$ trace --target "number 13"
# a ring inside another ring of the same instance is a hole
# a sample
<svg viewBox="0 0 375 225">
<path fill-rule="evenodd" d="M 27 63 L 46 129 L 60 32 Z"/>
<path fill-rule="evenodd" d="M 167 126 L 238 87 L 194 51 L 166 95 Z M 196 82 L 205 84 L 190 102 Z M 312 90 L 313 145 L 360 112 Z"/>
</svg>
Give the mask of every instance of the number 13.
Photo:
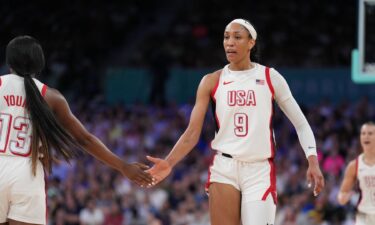
<svg viewBox="0 0 375 225">
<path fill-rule="evenodd" d="M 31 123 L 29 118 L 21 117 L 16 117 L 12 122 L 12 115 L 8 114 L 1 113 L 0 116 L 0 153 L 6 151 L 8 145 L 9 143 L 9 148 L 11 153 L 15 155 L 24 156 L 28 156 L 31 150 L 30 145 L 31 147 L 31 135 L 32 129 L 29 128 Z M 17 132 L 15 136 L 18 138 L 9 140 L 10 134 L 13 130 Z M 13 126 L 11 125 L 13 121 Z"/>
</svg>

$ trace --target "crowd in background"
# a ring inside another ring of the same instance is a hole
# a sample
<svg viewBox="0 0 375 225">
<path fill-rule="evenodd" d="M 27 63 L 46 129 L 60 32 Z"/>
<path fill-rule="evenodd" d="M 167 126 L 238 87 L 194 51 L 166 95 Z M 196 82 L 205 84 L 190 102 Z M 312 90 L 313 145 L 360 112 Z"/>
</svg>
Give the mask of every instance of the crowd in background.
<svg viewBox="0 0 375 225">
<path fill-rule="evenodd" d="M 167 76 L 164 70 L 172 67 L 195 68 L 219 68 L 226 64 L 222 43 L 223 32 L 226 24 L 235 18 L 242 17 L 251 21 L 258 32 L 258 44 L 260 48 L 260 63 L 275 67 L 311 68 L 316 67 L 350 67 L 350 51 L 355 48 L 356 30 L 356 1 L 313 0 L 308 2 L 284 1 L 280 4 L 270 0 L 237 2 L 229 7 L 220 1 L 176 0 L 163 2 L 149 1 L 123 1 L 101 2 L 69 1 L 39 4 L 35 2 L 28 4 L 18 1 L 4 1 L 0 3 L 1 48 L 5 49 L 6 44 L 17 35 L 26 34 L 32 35 L 40 41 L 45 51 L 47 63 L 41 80 L 67 94 L 84 97 L 71 103 L 73 111 L 90 131 L 99 137 L 113 151 L 128 161 L 145 161 L 145 155 L 164 157 L 187 126 L 192 104 L 178 105 L 169 103 L 162 107 L 150 105 L 108 105 L 99 98 L 93 99 L 93 94 L 101 91 L 101 82 L 106 69 L 115 66 L 131 66 L 149 68 L 159 76 Z M 209 146 L 214 134 L 214 123 L 209 115 L 199 143 L 189 156 L 176 166 L 170 177 L 152 189 L 139 188 L 117 173 L 85 154 L 70 164 L 61 161 L 55 164 L 53 174 L 49 176 L 47 191 L 50 225 L 74 224 L 97 225 L 209 225 L 208 199 L 204 190 L 209 164 L 214 153 Z M 274 124 L 277 144 L 276 163 L 279 201 L 275 225 L 326 225 L 351 224 L 358 196 L 354 195 L 350 205 L 343 207 L 338 206 L 336 197 L 345 166 L 361 152 L 358 140 L 358 133 L 361 123 L 375 119 L 375 105 L 364 98 L 356 102 L 343 102 L 334 105 L 328 101 L 302 107 L 316 137 L 320 161 L 326 180 L 326 189 L 316 199 L 307 187 L 305 178 L 306 160 L 293 127 L 279 110 L 275 115 Z M 1 75 L 7 73 L 6 64 L 0 66 Z M 0 61 L 4 62 L 4 54 L 0 54 Z"/>
<path fill-rule="evenodd" d="M 181 0 L 160 2 L 146 1 L 118 1 L 104 2 L 66 1 L 54 4 L 50 3 L 39 3 L 27 4 L 21 1 L 1 1 L 0 6 L 0 25 L 2 32 L 0 39 L 1 48 L 5 49 L 6 44 L 17 35 L 28 34 L 40 40 L 46 53 L 47 65 L 45 79 L 51 84 L 69 92 L 73 87 L 84 89 L 83 94 L 90 96 L 101 87 L 96 83 L 101 80 L 108 66 L 131 66 L 152 67 L 154 63 L 167 63 L 169 67 L 178 66 L 193 68 L 210 67 L 218 68 L 226 63 L 225 56 L 222 45 L 224 27 L 234 18 L 245 18 L 252 22 L 258 32 L 258 43 L 260 51 L 260 63 L 276 67 L 337 67 L 350 65 L 350 54 L 352 49 L 356 47 L 356 1 L 343 0 L 339 4 L 333 0 L 321 1 L 313 0 L 303 4 L 295 1 L 283 1 L 283 4 L 277 4 L 270 0 L 256 1 L 242 1 L 229 7 L 218 0 L 208 1 L 191 1 Z M 0 60 L 4 61 L 4 55 L 0 53 Z"/>
<path fill-rule="evenodd" d="M 214 125 L 212 117 L 208 114 L 200 141 L 194 150 L 180 163 L 175 168 L 170 177 L 152 189 L 139 188 L 117 173 L 85 154 L 71 165 L 60 163 L 55 165 L 53 175 L 49 178 L 48 191 L 49 223 L 59 225 L 63 224 L 154 225 L 209 225 L 208 199 L 204 189 L 210 160 L 214 153 L 208 145 L 214 134 Z M 350 205 L 341 208 L 335 200 L 346 164 L 361 152 L 358 136 L 360 126 L 363 122 L 375 119 L 375 106 L 365 97 L 356 103 L 343 102 L 336 105 L 326 101 L 303 109 L 314 131 L 318 146 L 319 158 L 326 181 L 326 188 L 316 199 L 307 187 L 305 176 L 307 162 L 293 127 L 281 111 L 277 110 L 274 119 L 277 148 L 275 159 L 277 175 L 277 186 L 279 202 L 275 225 L 312 225 L 323 224 L 328 225 L 351 224 L 358 196 L 354 195 Z M 82 101 L 72 108 L 87 128 L 105 142 L 111 150 L 128 161 L 145 161 L 145 155 L 164 157 L 174 144 L 187 125 L 192 105 L 170 105 L 162 108 L 146 105 L 120 106 L 108 106 L 98 98 L 87 105 Z"/>
<path fill-rule="evenodd" d="M 225 26 L 234 18 L 244 18 L 252 22 L 258 34 L 257 42 L 260 49 L 259 55 L 261 62 L 278 67 L 316 67 L 349 65 L 351 51 L 356 45 L 356 1 L 345 0 L 339 4 L 332 0 L 325 1 L 323 5 L 321 1 L 316 0 L 310 1 L 305 5 L 295 1 L 283 1 L 283 4 L 277 4 L 270 0 L 260 1 L 245 1 L 229 6 L 219 1 L 184 1 L 177 10 L 177 14 L 175 18 L 167 27 L 160 32 L 154 32 L 147 36 L 140 53 L 132 54 L 135 62 L 143 65 L 145 60 L 156 50 L 160 48 L 169 55 L 171 65 L 194 67 L 209 67 L 226 64 L 222 45 Z"/>
</svg>

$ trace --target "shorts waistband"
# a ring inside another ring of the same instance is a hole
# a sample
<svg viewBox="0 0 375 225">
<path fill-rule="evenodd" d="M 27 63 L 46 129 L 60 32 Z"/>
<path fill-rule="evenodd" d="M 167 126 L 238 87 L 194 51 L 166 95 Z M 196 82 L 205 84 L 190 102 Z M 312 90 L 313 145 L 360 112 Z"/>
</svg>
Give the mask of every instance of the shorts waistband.
<svg viewBox="0 0 375 225">
<path fill-rule="evenodd" d="M 229 158 L 233 158 L 232 155 L 225 153 L 223 153 L 219 152 L 219 154 L 225 157 Z"/>
</svg>

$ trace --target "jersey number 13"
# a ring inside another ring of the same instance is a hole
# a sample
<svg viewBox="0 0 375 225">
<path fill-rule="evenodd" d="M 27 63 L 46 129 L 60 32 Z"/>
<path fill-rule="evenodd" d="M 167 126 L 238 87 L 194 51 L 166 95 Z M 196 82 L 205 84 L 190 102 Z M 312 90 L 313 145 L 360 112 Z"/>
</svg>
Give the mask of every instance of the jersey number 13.
<svg viewBox="0 0 375 225">
<path fill-rule="evenodd" d="M 13 118 L 13 116 L 9 114 L 0 113 L 0 153 L 6 152 L 8 148 L 12 154 L 20 156 L 29 156 L 31 149 L 31 134 L 32 132 L 30 119 L 25 117 L 20 117 L 20 116 Z M 11 135 L 15 138 L 9 138 L 11 133 L 16 135 Z M 9 149 L 8 147 L 9 144 Z"/>
</svg>

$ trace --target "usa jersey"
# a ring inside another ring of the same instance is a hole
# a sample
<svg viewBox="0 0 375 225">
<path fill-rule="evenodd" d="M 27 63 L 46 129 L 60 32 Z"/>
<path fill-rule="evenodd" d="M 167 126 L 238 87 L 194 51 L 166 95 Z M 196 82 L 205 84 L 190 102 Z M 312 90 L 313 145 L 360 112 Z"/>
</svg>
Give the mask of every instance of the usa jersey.
<svg viewBox="0 0 375 225">
<path fill-rule="evenodd" d="M 24 85 L 24 78 L 13 74 L 0 76 L 0 150 L 0 156 L 16 156 L 31 157 L 31 145 L 32 125 L 26 106 L 26 97 Z M 47 88 L 48 87 L 36 79 L 33 79 L 36 85 L 43 96 L 44 96 Z"/>
<path fill-rule="evenodd" d="M 231 155 L 232 157 L 242 161 L 251 162 L 273 158 L 274 154 L 274 142 L 272 125 L 274 90 L 272 85 L 268 68 L 256 63 L 252 69 L 243 71 L 233 71 L 229 70 L 228 65 L 223 68 L 218 82 L 215 88 L 211 94 L 212 103 L 217 127 L 214 139 L 211 143 L 212 149 Z"/>
<path fill-rule="evenodd" d="M 357 159 L 357 178 L 359 182 L 360 193 L 360 197 L 357 208 L 358 208 L 358 211 L 363 213 L 370 214 L 375 214 L 375 165 L 371 166 L 365 164 L 363 158 L 364 154 L 361 154 Z"/>
</svg>

